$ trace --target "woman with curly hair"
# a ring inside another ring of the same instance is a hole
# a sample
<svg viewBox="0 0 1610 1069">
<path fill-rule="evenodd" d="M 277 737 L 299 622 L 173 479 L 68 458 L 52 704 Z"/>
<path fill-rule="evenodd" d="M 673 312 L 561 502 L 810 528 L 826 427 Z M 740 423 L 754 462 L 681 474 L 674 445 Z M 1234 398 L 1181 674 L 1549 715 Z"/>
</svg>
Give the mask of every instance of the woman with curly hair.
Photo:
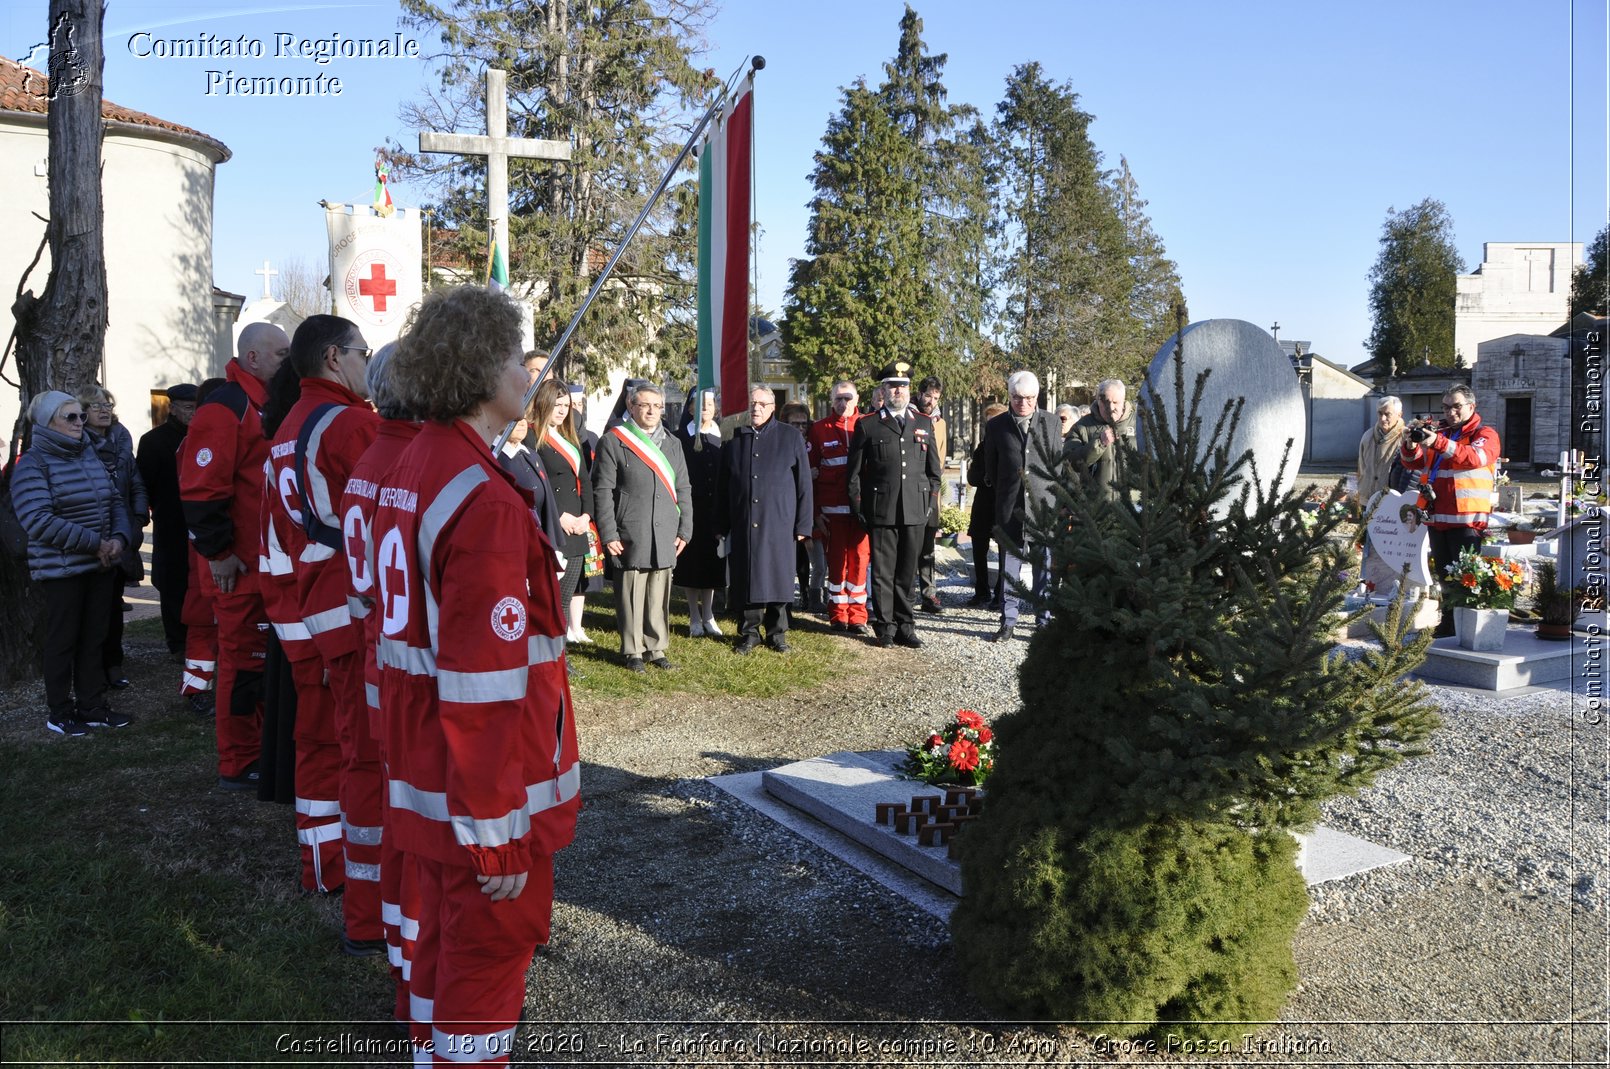
<svg viewBox="0 0 1610 1069">
<path fill-rule="evenodd" d="M 418 875 L 420 924 L 409 982 L 415 1040 L 464 1060 L 493 1060 L 510 1050 L 535 947 L 548 941 L 553 889 L 553 854 L 572 840 L 579 801 L 579 761 L 566 671 L 557 557 L 532 520 L 533 499 L 496 463 L 490 446 L 506 425 L 522 416 L 529 380 L 523 361 L 519 312 L 508 296 L 470 285 L 430 292 L 412 316 L 389 367 L 398 403 L 426 422 L 378 488 L 373 532 L 381 729 L 387 763 L 387 841 L 394 841 Z"/>
</svg>

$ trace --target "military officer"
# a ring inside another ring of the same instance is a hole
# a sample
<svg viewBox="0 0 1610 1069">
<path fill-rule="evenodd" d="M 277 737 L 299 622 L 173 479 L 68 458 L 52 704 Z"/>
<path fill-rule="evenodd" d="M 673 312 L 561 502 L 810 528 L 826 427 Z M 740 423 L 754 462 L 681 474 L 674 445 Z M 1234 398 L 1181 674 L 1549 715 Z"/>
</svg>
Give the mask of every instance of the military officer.
<svg viewBox="0 0 1610 1069">
<path fill-rule="evenodd" d="M 910 403 L 910 363 L 896 360 L 880 372 L 885 402 L 872 413 L 857 422 L 850 445 L 847 481 L 850 504 L 870 534 L 874 609 L 873 624 L 878 646 L 920 647 L 912 609 L 916 572 L 923 534 L 930 520 L 936 518 L 942 471 L 932 422 Z"/>
</svg>

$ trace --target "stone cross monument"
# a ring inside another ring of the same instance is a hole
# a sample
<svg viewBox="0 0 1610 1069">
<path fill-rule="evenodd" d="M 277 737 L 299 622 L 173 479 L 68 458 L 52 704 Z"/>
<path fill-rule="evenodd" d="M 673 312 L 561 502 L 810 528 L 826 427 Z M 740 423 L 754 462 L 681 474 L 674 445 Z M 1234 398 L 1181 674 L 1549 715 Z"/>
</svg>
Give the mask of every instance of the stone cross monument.
<svg viewBox="0 0 1610 1069">
<path fill-rule="evenodd" d="M 506 258 L 510 256 L 508 238 L 508 160 L 512 158 L 567 161 L 572 157 L 569 142 L 507 137 L 507 71 L 489 68 L 487 72 L 486 116 L 488 133 L 484 136 L 430 131 L 420 131 L 419 148 L 422 153 L 443 153 L 486 156 L 488 163 L 487 182 L 488 220 L 495 242 Z"/>
</svg>

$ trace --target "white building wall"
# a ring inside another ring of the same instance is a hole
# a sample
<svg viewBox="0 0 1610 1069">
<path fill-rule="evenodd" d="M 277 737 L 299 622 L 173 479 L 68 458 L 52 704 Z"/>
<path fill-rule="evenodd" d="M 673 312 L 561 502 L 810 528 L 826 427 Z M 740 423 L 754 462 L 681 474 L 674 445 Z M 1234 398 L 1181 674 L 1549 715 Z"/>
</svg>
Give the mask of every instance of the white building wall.
<svg viewBox="0 0 1610 1069">
<path fill-rule="evenodd" d="M 1548 334 L 1568 319 L 1571 276 L 1576 266 L 1584 262 L 1582 242 L 1491 242 L 1483 244 L 1483 262 L 1474 273 L 1457 276 L 1454 350 L 1472 367 L 1479 358 L 1478 346 L 1483 342 L 1515 334 Z"/>
<path fill-rule="evenodd" d="M 197 382 L 222 370 L 216 358 L 218 328 L 213 305 L 212 272 L 213 158 L 190 138 L 153 128 L 149 135 L 125 124 L 109 123 L 103 146 L 103 188 L 109 319 L 102 382 L 118 399 L 119 417 L 137 438 L 149 425 L 149 392 L 177 382 Z M 46 178 L 47 138 L 42 116 L 0 115 L 0 234 L 0 278 L 13 288 L 42 240 L 49 209 Z M 8 386 L 0 391 L 0 433 L 9 438 L 20 400 Z M 47 249 L 26 283 L 38 296 L 47 282 L 51 259 Z M 0 324 L 9 336 L 13 321 L 7 306 Z"/>
</svg>

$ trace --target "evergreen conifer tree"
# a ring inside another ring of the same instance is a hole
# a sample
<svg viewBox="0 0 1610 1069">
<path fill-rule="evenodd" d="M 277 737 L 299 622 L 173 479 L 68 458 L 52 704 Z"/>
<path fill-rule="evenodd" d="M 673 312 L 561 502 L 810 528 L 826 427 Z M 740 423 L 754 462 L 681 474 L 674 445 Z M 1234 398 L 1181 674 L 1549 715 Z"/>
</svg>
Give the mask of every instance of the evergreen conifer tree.
<svg viewBox="0 0 1610 1069">
<path fill-rule="evenodd" d="M 872 370 L 896 359 L 912 359 L 913 331 L 925 302 L 921 272 L 914 266 L 921 244 L 920 218 L 912 208 L 920 202 L 922 170 L 915 145 L 904 136 L 877 94 L 860 81 L 844 91 L 842 111 L 831 119 L 811 178 L 815 189 L 806 241 L 807 258 L 792 262 L 782 331 L 784 342 L 801 377 L 825 384 L 840 378 L 865 383 Z"/>
<path fill-rule="evenodd" d="M 1382 229 L 1378 257 L 1370 272 L 1370 304 L 1374 323 L 1367 344 L 1374 360 L 1389 361 L 1394 373 L 1420 364 L 1426 356 L 1433 365 L 1452 367 L 1455 361 L 1454 332 L 1457 276 L 1465 266 L 1455 247 L 1452 218 L 1442 202 L 1429 197 L 1401 212 L 1390 209 Z"/>
<path fill-rule="evenodd" d="M 1569 311 L 1572 317 L 1584 312 L 1600 315 L 1610 314 L 1610 224 L 1601 229 L 1587 248 L 1586 262 L 1573 270 Z"/>
<path fill-rule="evenodd" d="M 999 169 L 994 227 L 1004 343 L 1016 364 L 1073 381 L 1095 382 L 1110 375 L 1134 374 L 1140 364 L 1124 358 L 1134 281 L 1124 225 L 1118 214 L 1114 192 L 1101 167 L 1102 158 L 1087 134 L 1094 117 L 1080 108 L 1077 95 L 1066 85 L 1050 83 L 1038 62 L 1018 66 L 1009 79 L 992 129 Z"/>
<path fill-rule="evenodd" d="M 1141 412 L 1146 452 L 1120 456 L 1121 504 L 1109 504 L 1065 465 L 1057 473 L 1057 502 L 1034 521 L 1053 550 L 1052 620 L 1034 638 L 1020 673 L 1021 708 L 996 722 L 998 754 L 983 815 L 960 839 L 965 894 L 951 922 L 959 960 L 981 998 L 1016 1017 L 1098 1022 L 1111 1034 L 1166 1033 L 1228 1038 L 1246 1029 L 1239 1021 L 1273 1019 L 1297 978 L 1290 940 L 1308 902 L 1289 830 L 1312 825 L 1325 798 L 1364 787 L 1383 769 L 1417 753 L 1438 721 L 1421 685 L 1402 678 L 1422 661 L 1430 634 L 1409 641 L 1400 605 L 1377 634 L 1382 647 L 1350 661 L 1331 649 L 1346 580 L 1329 509 L 1311 529 L 1300 522 L 1301 496 L 1271 498 L 1250 454 L 1229 454 L 1240 405 L 1222 414 L 1199 412 L 1200 380 L 1188 400 L 1177 361 L 1172 399 L 1150 395 Z"/>
</svg>

